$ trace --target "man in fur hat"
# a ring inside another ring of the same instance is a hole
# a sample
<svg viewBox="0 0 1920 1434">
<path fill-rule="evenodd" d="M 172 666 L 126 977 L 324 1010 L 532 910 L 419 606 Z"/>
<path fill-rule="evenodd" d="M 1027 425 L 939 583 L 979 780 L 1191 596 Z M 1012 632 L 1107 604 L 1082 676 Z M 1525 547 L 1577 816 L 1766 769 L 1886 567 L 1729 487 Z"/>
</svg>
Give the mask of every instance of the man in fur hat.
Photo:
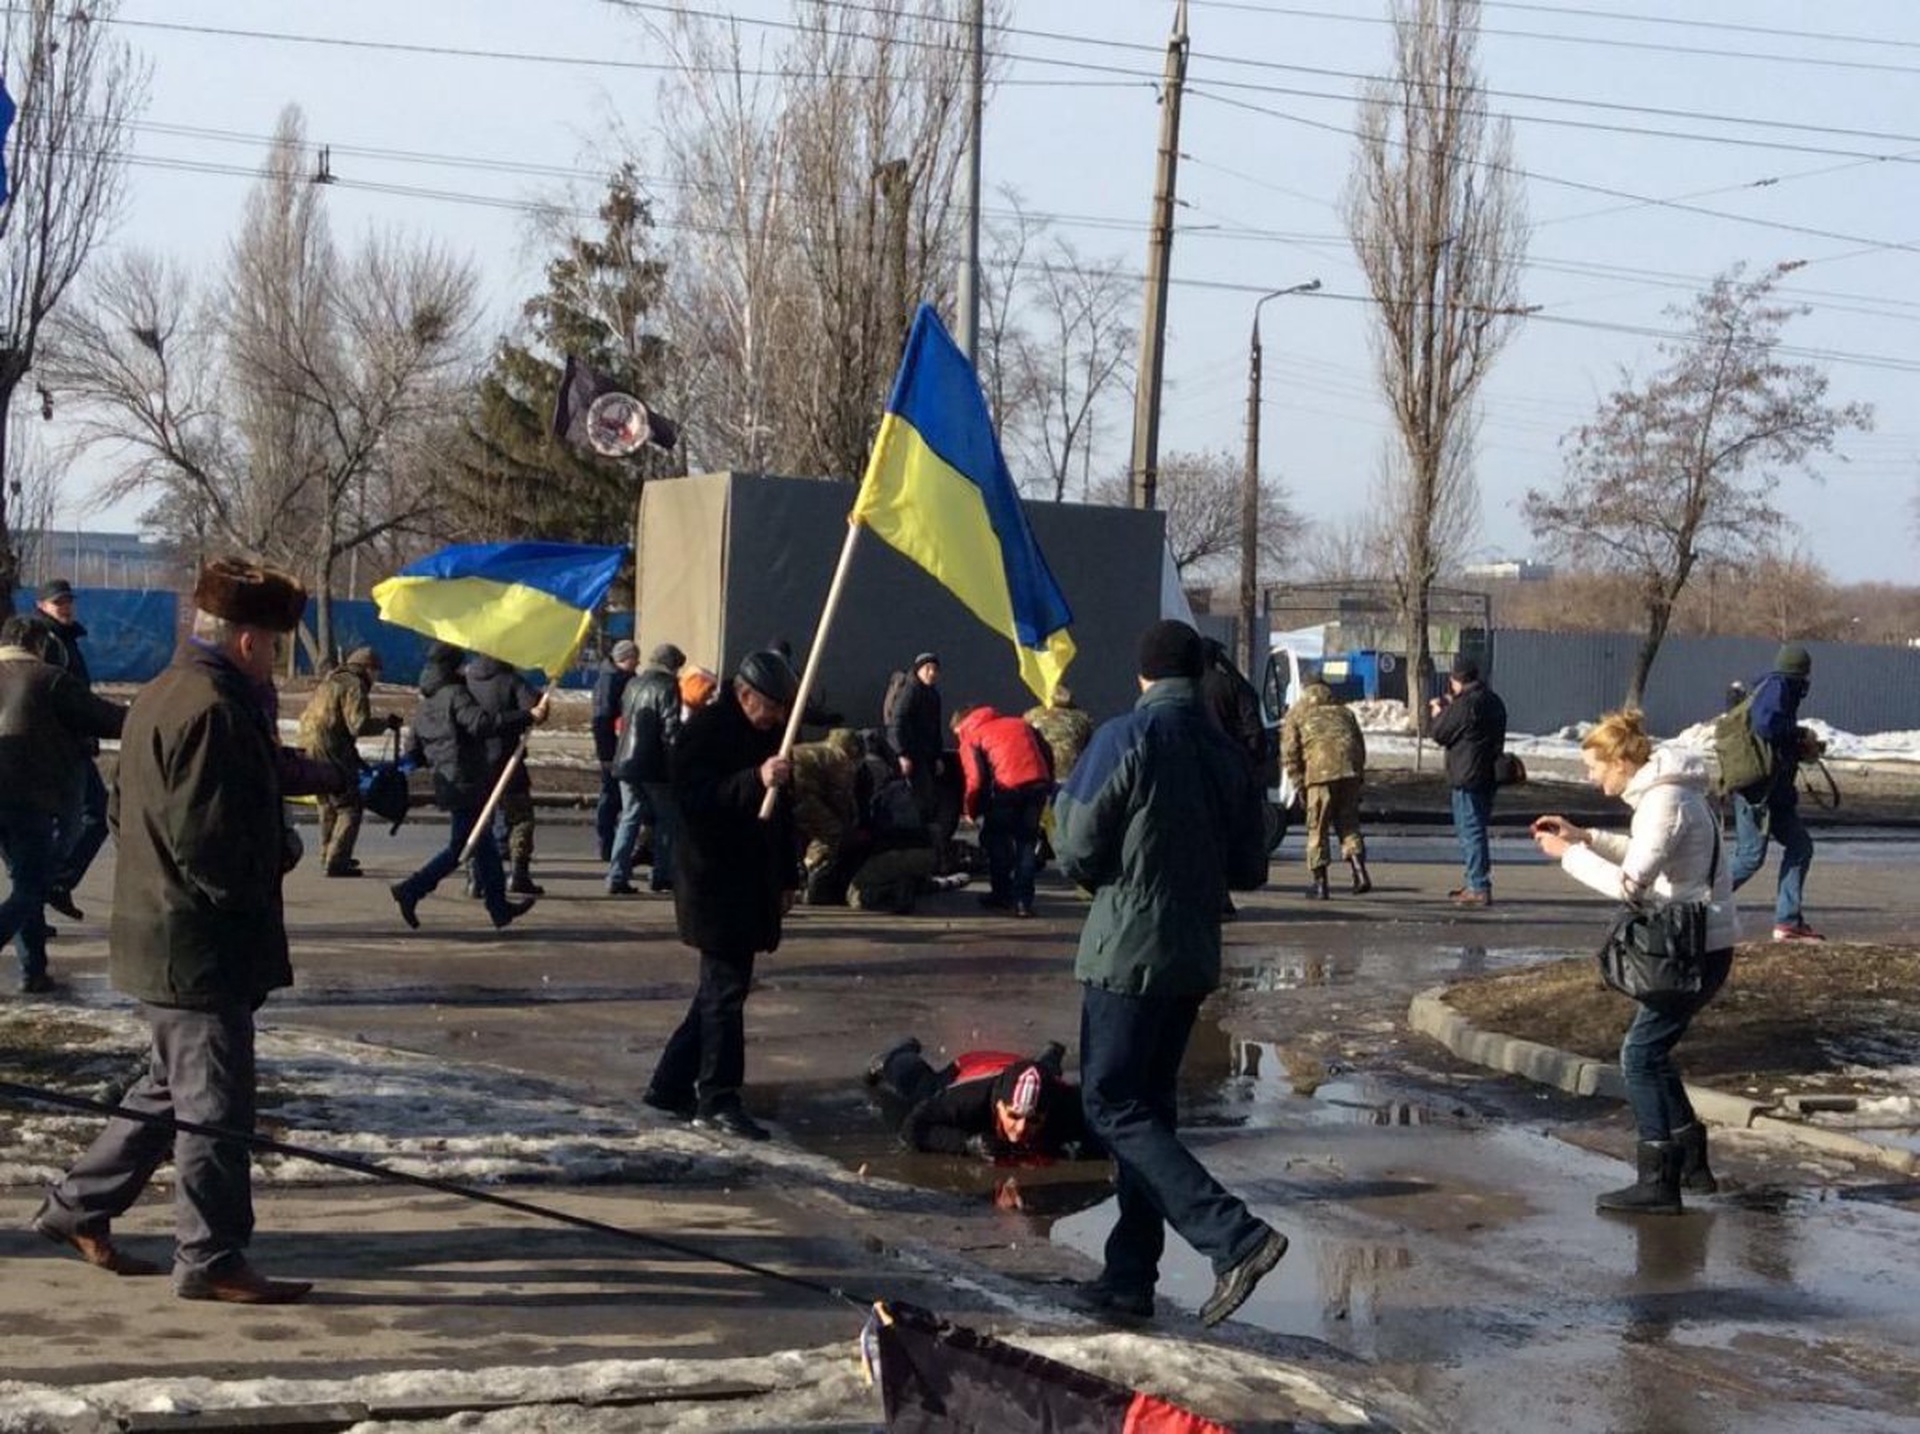
<svg viewBox="0 0 1920 1434">
<path fill-rule="evenodd" d="M 175 1167 L 177 1219 L 172 1284 L 181 1298 L 255 1304 L 287 1303 L 307 1294 L 309 1283 L 265 1278 L 245 1258 L 253 1226 L 249 1150 L 241 1141 L 169 1128 L 171 1118 L 245 1135 L 254 1130 L 256 1087 L 253 1013 L 271 991 L 292 983 L 280 883 L 299 853 L 282 814 L 282 797 L 341 789 L 340 769 L 279 746 L 272 676 L 279 644 L 301 619 L 307 595 L 295 578 L 238 559 L 220 559 L 204 567 L 195 586 L 192 631 L 167 670 L 140 692 L 127 715 L 111 811 L 119 846 L 109 943 L 113 986 L 139 1001 L 152 1035 L 148 1071 L 123 1097 L 123 1106 L 163 1123 L 116 1117 L 49 1193 L 30 1223 L 41 1234 L 116 1276 L 158 1275 L 164 1267 L 116 1248 L 110 1229 L 169 1155 Z"/>
</svg>

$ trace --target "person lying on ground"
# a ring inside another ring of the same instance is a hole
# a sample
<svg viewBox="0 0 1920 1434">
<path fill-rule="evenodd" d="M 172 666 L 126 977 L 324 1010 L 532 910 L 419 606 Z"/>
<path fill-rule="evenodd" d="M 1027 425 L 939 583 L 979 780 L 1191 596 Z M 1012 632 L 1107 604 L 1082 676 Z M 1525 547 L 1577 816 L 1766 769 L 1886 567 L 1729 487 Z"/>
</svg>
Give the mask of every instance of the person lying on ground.
<svg viewBox="0 0 1920 1434">
<path fill-rule="evenodd" d="M 886 1092 L 906 1108 L 896 1130 L 903 1144 L 916 1151 L 971 1156 L 990 1160 L 1029 1157 L 1072 1159 L 1098 1157 L 1104 1149 L 1086 1127 L 1078 1087 L 1064 1080 L 1060 1070 L 1065 1047 L 1053 1042 L 1035 1060 L 1000 1051 L 968 1051 L 938 1071 L 924 1059 L 921 1041 L 910 1036 L 874 1058 L 867 1071 L 867 1083 Z"/>
</svg>

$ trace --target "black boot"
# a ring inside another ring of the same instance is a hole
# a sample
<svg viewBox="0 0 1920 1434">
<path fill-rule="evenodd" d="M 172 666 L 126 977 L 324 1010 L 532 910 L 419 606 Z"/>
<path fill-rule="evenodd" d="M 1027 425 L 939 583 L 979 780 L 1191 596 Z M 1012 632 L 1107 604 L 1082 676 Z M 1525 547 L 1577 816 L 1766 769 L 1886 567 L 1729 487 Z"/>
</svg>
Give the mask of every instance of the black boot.
<svg viewBox="0 0 1920 1434">
<path fill-rule="evenodd" d="M 1364 856 L 1349 857 L 1349 864 L 1352 870 L 1352 893 L 1357 894 L 1365 894 L 1371 891 L 1372 884 Z"/>
<path fill-rule="evenodd" d="M 1672 1131 L 1672 1141 L 1680 1150 L 1680 1187 L 1690 1193 L 1709 1195 L 1717 1193 L 1719 1185 L 1708 1164 L 1706 1132 L 1703 1124 L 1696 1122 Z"/>
<path fill-rule="evenodd" d="M 540 896 L 545 894 L 544 888 L 535 883 L 531 877 L 529 862 L 521 861 L 513 865 L 506 889 L 511 894 L 523 896 Z"/>
<path fill-rule="evenodd" d="M 1636 1148 L 1638 1178 L 1634 1184 L 1596 1197 L 1597 1211 L 1631 1214 L 1679 1215 L 1682 1211 L 1679 1178 L 1681 1153 L 1678 1145 L 1669 1141 L 1640 1141 Z"/>
<path fill-rule="evenodd" d="M 1309 899 L 1330 900 L 1330 888 L 1326 869 L 1322 867 L 1313 869 L 1311 882 L 1305 893 Z"/>
</svg>

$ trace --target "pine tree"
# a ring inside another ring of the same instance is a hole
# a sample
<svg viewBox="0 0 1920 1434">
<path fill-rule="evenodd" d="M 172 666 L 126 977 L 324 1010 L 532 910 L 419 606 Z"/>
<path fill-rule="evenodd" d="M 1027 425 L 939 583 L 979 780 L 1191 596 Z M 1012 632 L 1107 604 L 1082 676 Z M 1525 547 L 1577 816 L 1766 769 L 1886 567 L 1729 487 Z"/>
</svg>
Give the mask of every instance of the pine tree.
<svg viewBox="0 0 1920 1434">
<path fill-rule="evenodd" d="M 465 537 L 487 540 L 530 538 L 609 543 L 630 541 L 640 484 L 648 478 L 676 472 L 675 457 L 650 448 L 627 460 L 598 459 L 578 452 L 551 436 L 552 414 L 564 357 L 571 355 L 610 375 L 651 405 L 667 391 L 673 368 L 672 352 L 653 326 L 667 266 L 651 250 L 652 213 L 630 165 L 613 176 L 598 215 L 604 228 L 598 235 L 568 234 L 547 269 L 547 288 L 523 305 L 524 339 L 502 338 L 478 389 L 467 448 L 460 458 L 451 496 L 453 525 Z"/>
</svg>

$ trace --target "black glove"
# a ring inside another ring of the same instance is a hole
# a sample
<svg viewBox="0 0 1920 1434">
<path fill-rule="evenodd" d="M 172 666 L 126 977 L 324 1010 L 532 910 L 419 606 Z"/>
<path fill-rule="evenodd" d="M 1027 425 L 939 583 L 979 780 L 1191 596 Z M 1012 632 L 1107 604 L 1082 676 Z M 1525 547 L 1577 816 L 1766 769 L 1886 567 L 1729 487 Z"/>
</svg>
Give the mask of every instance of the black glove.
<svg viewBox="0 0 1920 1434">
<path fill-rule="evenodd" d="M 385 724 L 388 731 L 397 732 L 401 730 L 404 725 L 404 720 L 398 712 L 390 712 L 385 719 Z"/>
</svg>

